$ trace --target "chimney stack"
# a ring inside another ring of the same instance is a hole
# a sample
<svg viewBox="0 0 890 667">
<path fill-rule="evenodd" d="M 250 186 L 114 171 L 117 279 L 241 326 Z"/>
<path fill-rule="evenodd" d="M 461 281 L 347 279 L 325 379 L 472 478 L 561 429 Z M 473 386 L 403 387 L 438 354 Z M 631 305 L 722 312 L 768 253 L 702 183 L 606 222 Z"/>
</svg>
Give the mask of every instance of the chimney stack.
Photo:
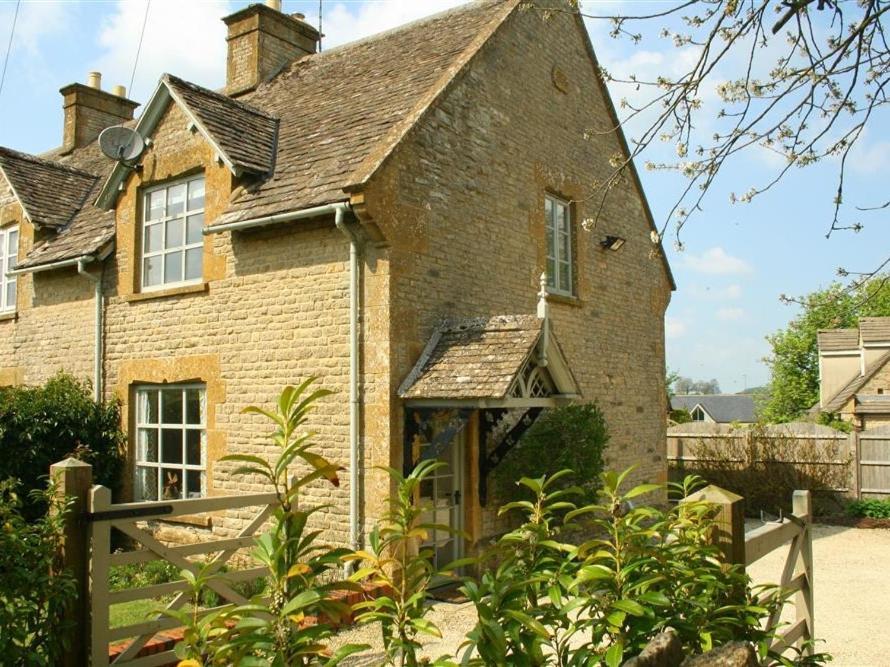
<svg viewBox="0 0 890 667">
<path fill-rule="evenodd" d="M 222 19 L 228 27 L 227 81 L 225 93 L 235 96 L 249 91 L 276 75 L 282 68 L 297 58 L 317 52 L 320 35 L 317 29 L 305 22 L 301 15 L 289 15 L 282 13 L 280 0 L 266 0 L 266 4 L 253 4 Z"/>
<path fill-rule="evenodd" d="M 59 91 L 63 96 L 64 122 L 63 137 L 63 151 L 67 152 L 91 143 L 104 129 L 133 119 L 135 110 L 140 104 L 125 97 L 125 87 L 116 85 L 112 94 L 101 89 L 101 72 L 89 72 L 87 85 L 76 83 L 64 87 Z"/>
</svg>

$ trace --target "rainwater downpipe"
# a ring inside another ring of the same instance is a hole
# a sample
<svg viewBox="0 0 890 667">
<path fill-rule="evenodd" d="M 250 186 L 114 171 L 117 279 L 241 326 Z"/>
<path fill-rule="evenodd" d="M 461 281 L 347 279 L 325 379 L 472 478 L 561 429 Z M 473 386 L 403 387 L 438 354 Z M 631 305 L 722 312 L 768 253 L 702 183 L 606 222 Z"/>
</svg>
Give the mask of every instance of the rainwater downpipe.
<svg viewBox="0 0 890 667">
<path fill-rule="evenodd" d="M 335 226 L 348 238 L 350 246 L 349 255 L 349 345 L 350 349 L 349 382 L 349 441 L 350 445 L 349 458 L 350 480 L 349 511 L 349 539 L 351 548 L 356 551 L 361 545 L 359 506 L 360 473 L 358 424 L 359 416 L 358 372 L 359 336 L 359 240 L 354 230 L 344 223 L 344 214 L 347 208 L 345 204 L 335 210 Z M 344 570 L 349 573 L 349 564 Z"/>
<path fill-rule="evenodd" d="M 102 378 L 103 321 L 104 307 L 104 298 L 102 292 L 102 279 L 101 274 L 97 277 L 87 271 L 85 267 L 87 259 L 78 259 L 77 266 L 78 273 L 94 283 L 95 317 L 94 358 L 94 396 L 97 403 L 101 402 L 103 394 Z"/>
</svg>

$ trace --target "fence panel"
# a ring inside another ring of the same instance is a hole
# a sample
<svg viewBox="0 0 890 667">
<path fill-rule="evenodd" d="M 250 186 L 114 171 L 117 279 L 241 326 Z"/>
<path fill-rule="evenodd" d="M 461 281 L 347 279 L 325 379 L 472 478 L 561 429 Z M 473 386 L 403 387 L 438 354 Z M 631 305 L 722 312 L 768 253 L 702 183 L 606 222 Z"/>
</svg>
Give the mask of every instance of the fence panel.
<svg viewBox="0 0 890 667">
<path fill-rule="evenodd" d="M 207 575 L 219 575 L 206 581 L 206 586 L 217 594 L 224 604 L 244 604 L 248 601 L 231 586 L 234 582 L 255 579 L 267 572 L 262 566 L 218 574 L 223 566 L 240 550 L 252 545 L 254 535 L 269 517 L 279 501 L 274 493 L 228 496 L 155 502 L 111 504 L 110 490 L 101 486 L 94 486 L 91 493 L 89 509 L 91 552 L 89 581 L 91 621 L 91 664 L 95 667 L 113 665 L 133 667 L 146 667 L 176 663 L 176 657 L 171 650 L 140 657 L 139 652 L 157 633 L 179 625 L 176 620 L 162 614 L 145 621 L 114 628 L 110 628 L 110 609 L 112 605 L 170 595 L 175 597 L 165 606 L 169 610 L 178 609 L 190 600 L 191 593 L 185 579 L 172 582 L 112 592 L 108 587 L 111 567 L 161 560 L 167 561 L 179 569 Z M 234 538 L 209 539 L 196 544 L 169 546 L 160 541 L 141 522 L 248 507 L 259 507 L 257 514 Z M 138 548 L 111 553 L 111 535 L 112 527 L 126 535 Z M 131 638 L 132 642 L 112 659 L 108 657 L 111 642 Z M 204 561 L 190 560 L 190 556 L 205 556 Z M 220 607 L 201 610 L 203 615 Z"/>
<path fill-rule="evenodd" d="M 861 497 L 882 499 L 890 497 L 890 427 L 886 426 L 864 431 L 859 434 L 859 447 L 860 453 L 859 470 Z"/>
</svg>

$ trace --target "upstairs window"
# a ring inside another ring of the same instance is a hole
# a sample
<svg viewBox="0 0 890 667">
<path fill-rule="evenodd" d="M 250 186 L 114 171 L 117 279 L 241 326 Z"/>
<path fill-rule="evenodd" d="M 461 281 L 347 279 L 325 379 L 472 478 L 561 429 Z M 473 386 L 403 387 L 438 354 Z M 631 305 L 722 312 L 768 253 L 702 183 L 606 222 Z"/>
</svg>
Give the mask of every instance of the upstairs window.
<svg viewBox="0 0 890 667">
<path fill-rule="evenodd" d="M 702 422 L 706 420 L 705 412 L 700 406 L 696 406 L 692 412 L 691 415 L 692 420 L 698 422 Z"/>
<path fill-rule="evenodd" d="M 136 414 L 135 501 L 168 500 L 203 497 L 206 493 L 206 394 L 204 385 L 144 386 L 136 389 Z"/>
<path fill-rule="evenodd" d="M 17 280 L 15 276 L 6 276 L 7 271 L 15 269 L 17 262 L 19 229 L 16 225 L 0 229 L 0 312 L 16 311 L 16 290 Z"/>
<path fill-rule="evenodd" d="M 573 246 L 571 212 L 570 203 L 547 194 L 545 198 L 545 216 L 547 247 L 547 285 L 550 291 L 559 294 L 572 296 L 573 292 L 573 261 L 572 252 Z"/>
<path fill-rule="evenodd" d="M 205 184 L 203 175 L 148 190 L 144 193 L 142 237 L 142 288 L 148 289 L 198 283 L 202 278 L 204 207 Z"/>
</svg>

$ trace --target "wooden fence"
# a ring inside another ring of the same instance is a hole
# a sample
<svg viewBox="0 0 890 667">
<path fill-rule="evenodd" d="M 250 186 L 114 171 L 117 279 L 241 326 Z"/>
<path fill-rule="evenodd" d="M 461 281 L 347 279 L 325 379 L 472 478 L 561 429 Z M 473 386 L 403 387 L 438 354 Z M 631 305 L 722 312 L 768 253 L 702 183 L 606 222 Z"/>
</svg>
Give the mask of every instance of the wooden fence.
<svg viewBox="0 0 890 667">
<path fill-rule="evenodd" d="M 795 491 L 792 500 L 793 511 L 791 515 L 746 533 L 742 497 L 712 485 L 691 496 L 688 500 L 703 500 L 714 503 L 720 508 L 716 541 L 728 562 L 748 567 L 770 553 L 788 545 L 784 566 L 775 583 L 793 595 L 794 619 L 789 625 L 779 625 L 783 608 L 778 609 L 767 621 L 766 628 L 776 633 L 770 649 L 780 653 L 795 645 L 800 646 L 814 637 L 813 566 L 811 525 L 813 516 L 811 491 Z M 805 652 L 811 652 L 811 645 Z"/>
<path fill-rule="evenodd" d="M 89 665 L 100 666 L 154 667 L 175 664 L 178 660 L 171 649 L 144 656 L 143 648 L 158 633 L 178 626 L 176 619 L 160 614 L 143 622 L 112 628 L 109 619 L 111 605 L 174 595 L 165 608 L 177 609 L 190 601 L 191 593 L 185 579 L 165 583 L 117 591 L 108 589 L 111 567 L 165 560 L 180 569 L 215 576 L 205 584 L 226 603 L 245 604 L 247 600 L 232 588 L 232 583 L 256 579 L 267 572 L 263 566 L 220 572 L 236 552 L 254 545 L 254 535 L 277 506 L 275 493 L 224 496 L 156 502 L 112 504 L 109 488 L 92 485 L 91 466 L 71 459 L 51 467 L 51 475 L 58 480 L 58 493 L 75 498 L 65 536 L 65 561 L 77 579 L 80 604 L 71 612 L 77 628 L 84 629 L 85 620 L 89 620 L 88 632 L 73 632 L 73 643 L 66 657 L 65 667 Z M 194 544 L 167 547 L 139 523 L 249 507 L 258 507 L 257 513 L 235 537 L 224 539 L 208 538 Z M 111 552 L 111 529 L 118 530 L 130 539 L 136 548 Z M 110 644 L 131 639 L 127 646 L 110 658 Z M 191 556 L 210 557 L 200 563 L 189 560 Z M 201 610 L 205 615 L 220 607 Z"/>
<path fill-rule="evenodd" d="M 820 467 L 836 474 L 822 475 L 843 482 L 833 485 L 832 490 L 851 498 L 890 498 L 890 425 L 866 431 L 846 433 L 819 424 L 800 422 L 759 427 L 735 427 L 725 424 L 695 422 L 671 426 L 667 432 L 667 458 L 674 468 L 680 470 L 713 464 L 718 460 L 709 455 L 718 447 L 721 451 L 719 462 L 741 466 L 754 463 L 767 463 L 794 466 L 802 470 Z M 752 446 L 758 439 L 761 443 L 772 438 L 779 446 L 774 448 L 778 456 L 767 460 L 761 457 L 757 447 Z"/>
</svg>

